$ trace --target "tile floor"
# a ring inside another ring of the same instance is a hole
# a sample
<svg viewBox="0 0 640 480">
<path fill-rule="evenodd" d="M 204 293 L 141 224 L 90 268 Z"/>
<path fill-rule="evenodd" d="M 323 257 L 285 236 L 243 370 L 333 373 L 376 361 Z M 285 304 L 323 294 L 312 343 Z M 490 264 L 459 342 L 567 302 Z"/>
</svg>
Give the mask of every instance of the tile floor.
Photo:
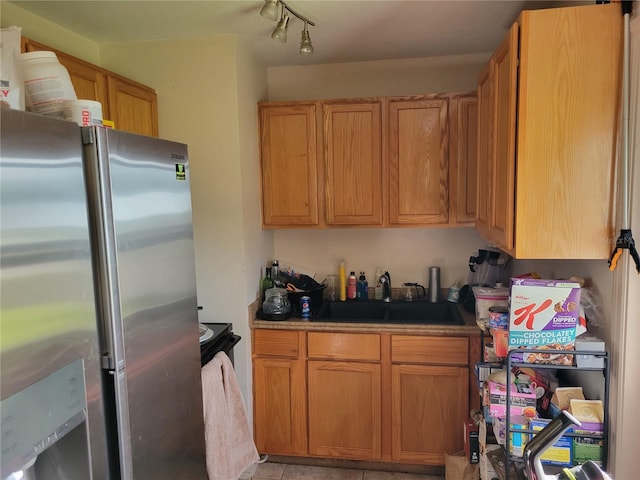
<svg viewBox="0 0 640 480">
<path fill-rule="evenodd" d="M 240 478 L 240 480 L 444 480 L 444 477 L 440 476 L 405 473 L 363 470 L 316 466 L 296 465 L 266 462 L 262 464 L 256 464 L 249 468 Z"/>
</svg>

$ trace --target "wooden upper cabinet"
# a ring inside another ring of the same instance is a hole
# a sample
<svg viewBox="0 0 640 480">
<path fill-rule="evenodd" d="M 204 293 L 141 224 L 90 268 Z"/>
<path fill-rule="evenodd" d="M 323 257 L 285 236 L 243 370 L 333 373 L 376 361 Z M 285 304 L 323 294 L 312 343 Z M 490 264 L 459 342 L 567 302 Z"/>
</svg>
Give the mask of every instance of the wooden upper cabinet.
<svg viewBox="0 0 640 480">
<path fill-rule="evenodd" d="M 455 96 L 451 99 L 450 108 L 450 177 L 449 186 L 450 208 L 449 217 L 451 225 L 474 223 L 477 205 L 478 147 L 478 104 L 476 94 L 465 95 Z"/>
<path fill-rule="evenodd" d="M 318 224 L 318 180 L 316 154 L 316 104 L 303 104 L 298 103 L 289 105 L 259 105 L 262 187 L 263 227 L 313 226 Z"/>
<path fill-rule="evenodd" d="M 485 90 L 486 76 L 481 75 L 479 87 L 479 111 L 482 119 L 491 109 L 489 127 L 479 123 L 480 176 L 489 168 L 489 205 L 485 211 L 483 186 L 479 185 L 476 227 L 485 238 L 516 258 L 543 259 L 607 259 L 613 238 L 614 194 L 614 176 L 619 117 L 619 94 L 621 82 L 622 18 L 617 4 L 605 4 L 523 11 L 490 61 L 489 70 L 489 90 Z M 488 210 L 488 230 L 484 221 Z"/>
<path fill-rule="evenodd" d="M 368 226 L 401 227 L 472 225 L 475 217 L 477 181 L 477 127 L 478 107 L 475 93 L 445 93 L 403 97 L 379 97 L 299 102 L 259 102 L 263 228 L 290 228 Z"/>
<path fill-rule="evenodd" d="M 449 141 L 448 98 L 419 99 L 391 97 L 388 104 L 389 205 L 389 223 L 396 226 L 403 225 L 446 224 L 448 221 Z"/>
<path fill-rule="evenodd" d="M 79 99 L 99 101 L 102 105 L 103 119 L 113 121 L 116 129 L 148 136 L 158 137 L 158 122 L 157 97 L 154 89 L 116 74 L 97 66 L 40 43 L 24 38 L 23 49 L 28 52 L 45 50 L 54 52 L 60 62 L 68 70 L 77 98 Z"/>
<path fill-rule="evenodd" d="M 499 246 L 505 250 L 510 251 L 513 247 L 515 159 L 516 124 L 518 45 L 518 25 L 514 23 L 507 35 L 492 57 L 492 87 L 495 98 L 494 108 L 495 126 L 493 141 L 494 146 L 490 169 L 491 173 L 490 186 L 490 209 L 489 226 L 491 239 Z"/>
<path fill-rule="evenodd" d="M 490 197 L 493 138 L 493 98 L 490 77 L 492 62 L 489 62 L 480 73 L 478 81 L 478 125 L 477 152 L 478 158 L 477 175 L 475 229 L 486 238 L 489 238 Z"/>
<path fill-rule="evenodd" d="M 522 12 L 520 20 L 520 69 L 518 111 L 515 250 L 517 257 L 526 258 L 607 259 L 612 249 L 614 212 L 615 162 L 618 140 L 619 113 L 622 70 L 623 20 L 618 3 Z"/>
<path fill-rule="evenodd" d="M 379 101 L 362 103 L 323 103 L 324 131 L 325 191 L 326 224 L 331 225 L 383 225 L 383 173 L 381 139 L 381 105 Z"/>
<path fill-rule="evenodd" d="M 110 75 L 107 79 L 108 83 L 108 99 L 110 119 L 114 121 L 117 129 L 148 136 L 158 136 L 157 114 L 157 101 L 155 91 L 137 83 Z"/>
<path fill-rule="evenodd" d="M 68 70 L 77 98 L 97 101 L 102 104 L 104 118 L 108 118 L 108 109 L 106 79 L 106 74 L 94 65 L 67 54 L 51 48 L 37 42 L 27 39 L 25 43 L 25 48 L 27 52 L 48 50 L 55 52 L 59 62 Z"/>
</svg>

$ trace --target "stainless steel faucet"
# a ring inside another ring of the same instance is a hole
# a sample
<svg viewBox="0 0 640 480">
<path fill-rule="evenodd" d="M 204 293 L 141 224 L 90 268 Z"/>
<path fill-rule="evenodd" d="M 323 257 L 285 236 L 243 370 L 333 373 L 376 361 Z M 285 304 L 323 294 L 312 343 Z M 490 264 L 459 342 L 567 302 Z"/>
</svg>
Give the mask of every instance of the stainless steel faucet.
<svg viewBox="0 0 640 480">
<path fill-rule="evenodd" d="M 392 297 L 392 293 L 390 275 L 388 271 L 385 272 L 379 279 L 383 289 L 383 302 L 391 302 Z"/>
</svg>

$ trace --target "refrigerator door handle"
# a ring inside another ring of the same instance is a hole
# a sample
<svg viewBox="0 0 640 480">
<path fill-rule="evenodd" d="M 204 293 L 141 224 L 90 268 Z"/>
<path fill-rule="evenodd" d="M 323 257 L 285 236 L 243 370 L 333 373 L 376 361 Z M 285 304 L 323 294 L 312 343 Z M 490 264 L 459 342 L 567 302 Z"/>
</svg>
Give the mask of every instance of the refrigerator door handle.
<svg viewBox="0 0 640 480">
<path fill-rule="evenodd" d="M 123 371 L 114 371 L 109 373 L 113 374 L 114 382 L 116 405 L 116 419 L 118 435 L 117 441 L 120 465 L 121 480 L 133 480 L 133 463 L 131 443 L 131 429 L 129 413 L 129 406 L 126 373 Z"/>
<path fill-rule="evenodd" d="M 98 301 L 98 318 L 102 353 L 101 362 L 102 368 L 111 371 L 121 371 L 125 364 L 118 280 L 116 236 L 113 226 L 113 218 L 111 188 L 111 175 L 109 161 L 100 162 L 99 157 L 105 158 L 109 155 L 105 130 L 94 127 L 81 127 L 84 153 L 85 179 L 87 190 L 98 193 L 87 198 L 92 237 L 92 249 L 99 254 L 94 256 L 96 294 Z"/>
</svg>

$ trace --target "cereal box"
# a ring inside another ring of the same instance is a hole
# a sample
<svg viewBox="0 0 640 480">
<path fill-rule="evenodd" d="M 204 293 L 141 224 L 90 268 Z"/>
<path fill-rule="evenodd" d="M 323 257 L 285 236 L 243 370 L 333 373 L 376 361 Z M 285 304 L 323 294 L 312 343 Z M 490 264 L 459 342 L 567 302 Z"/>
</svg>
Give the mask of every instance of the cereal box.
<svg viewBox="0 0 640 480">
<path fill-rule="evenodd" d="M 571 437 L 563 435 L 544 451 L 540 457 L 540 459 L 543 464 L 547 464 L 563 466 L 572 466 L 573 448 L 573 440 Z M 536 431 L 541 431 L 552 420 L 548 419 L 537 418 L 533 419 L 530 419 L 529 424 L 530 429 Z M 572 428 L 568 428 L 566 432 L 572 432 Z M 536 434 L 531 434 L 532 439 Z"/>
<path fill-rule="evenodd" d="M 536 397 L 535 393 L 528 384 L 518 384 L 520 385 L 511 384 L 510 405 L 510 415 L 525 415 L 531 417 L 536 416 Z M 506 417 L 506 396 L 507 390 L 505 385 L 493 381 L 489 381 L 490 413 L 492 417 Z"/>
<path fill-rule="evenodd" d="M 518 278 L 512 278 L 509 323 L 509 350 L 523 349 L 522 355 L 511 353 L 511 359 L 532 363 L 571 365 L 573 361 L 573 355 L 563 353 L 563 351 L 574 350 L 580 303 L 580 284 L 571 281 Z M 526 353 L 526 349 L 555 350 L 555 352 L 538 352 Z"/>
</svg>

